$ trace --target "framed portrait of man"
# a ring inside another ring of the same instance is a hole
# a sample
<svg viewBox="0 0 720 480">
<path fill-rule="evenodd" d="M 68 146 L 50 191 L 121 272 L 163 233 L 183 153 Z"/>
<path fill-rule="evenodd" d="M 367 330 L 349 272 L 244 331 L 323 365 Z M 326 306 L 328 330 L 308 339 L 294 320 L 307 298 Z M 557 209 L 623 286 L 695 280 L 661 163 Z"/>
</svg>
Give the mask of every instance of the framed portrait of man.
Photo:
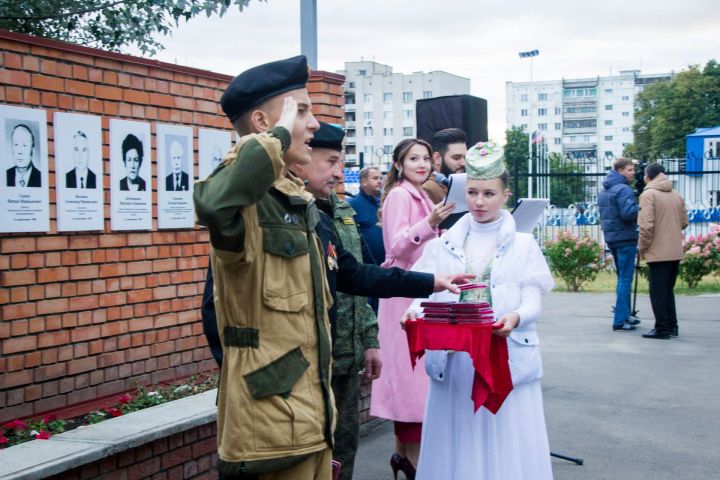
<svg viewBox="0 0 720 480">
<path fill-rule="evenodd" d="M 152 158 L 150 124 L 143 122 L 110 119 L 110 155 L 111 217 L 111 230 L 152 230 L 152 172 L 151 168 Z"/>
<path fill-rule="evenodd" d="M 200 128 L 198 133 L 199 179 L 206 179 L 217 167 L 223 160 L 225 155 L 230 149 L 232 145 L 232 132 L 225 130 L 208 129 Z"/>
<path fill-rule="evenodd" d="M 192 191 L 195 178 L 194 174 L 193 131 L 192 127 L 163 124 L 157 124 L 156 129 L 158 168 L 158 229 L 175 228 L 192 228 L 194 224 L 194 206 L 192 198 Z"/>
<path fill-rule="evenodd" d="M 54 112 L 56 190 L 58 231 L 67 231 L 104 230 L 103 168 L 101 128 L 101 120 L 98 116 L 58 112 Z"/>
<path fill-rule="evenodd" d="M 49 197 L 47 149 L 47 128 L 46 111 L 5 105 L 0 105 L 0 151 L 4 160 L 2 169 L 4 174 L 0 182 L 0 204 L 8 221 L 0 222 L 0 232 L 27 232 L 48 231 L 50 227 L 49 216 Z"/>
</svg>

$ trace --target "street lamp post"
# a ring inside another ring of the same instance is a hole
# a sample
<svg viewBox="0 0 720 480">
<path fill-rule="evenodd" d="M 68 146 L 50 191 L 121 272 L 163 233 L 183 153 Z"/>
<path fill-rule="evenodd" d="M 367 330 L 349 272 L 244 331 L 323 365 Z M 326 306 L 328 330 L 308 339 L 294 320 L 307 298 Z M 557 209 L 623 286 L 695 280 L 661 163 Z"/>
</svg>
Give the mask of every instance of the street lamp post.
<svg viewBox="0 0 720 480">
<path fill-rule="evenodd" d="M 533 199 L 533 167 L 532 144 L 532 136 L 533 132 L 532 127 L 532 97 L 530 93 L 530 100 L 528 120 L 528 197 Z M 533 65 L 533 58 L 539 55 L 539 50 L 530 50 L 532 51 L 519 52 L 519 58 L 530 58 L 530 84 L 532 83 Z M 530 91 L 533 86 L 530 85 Z"/>
</svg>

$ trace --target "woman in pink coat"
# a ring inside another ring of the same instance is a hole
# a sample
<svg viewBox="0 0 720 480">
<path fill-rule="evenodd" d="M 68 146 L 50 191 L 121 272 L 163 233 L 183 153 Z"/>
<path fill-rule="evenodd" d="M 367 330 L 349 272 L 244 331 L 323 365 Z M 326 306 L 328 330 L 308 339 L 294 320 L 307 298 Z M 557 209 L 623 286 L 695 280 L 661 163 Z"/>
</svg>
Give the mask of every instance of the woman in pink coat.
<svg viewBox="0 0 720 480">
<path fill-rule="evenodd" d="M 395 420 L 396 448 L 391 460 L 393 471 L 403 470 L 408 478 L 414 475 L 414 467 L 417 463 L 420 445 L 421 427 L 429 380 L 422 364 L 411 367 L 406 335 L 400 325 L 400 320 L 411 302 L 409 298 L 380 299 L 378 316 L 380 349 L 382 364 L 382 375 L 373 382 L 370 415 Z M 383 236 L 386 258 L 382 266 L 409 269 L 420 256 L 426 242 L 440 234 L 438 226 L 452 211 L 455 205 L 434 205 L 421 187 L 432 172 L 431 162 L 432 150 L 427 142 L 417 139 L 405 139 L 396 146 L 393 153 L 393 165 L 386 178 L 381 212 Z"/>
</svg>

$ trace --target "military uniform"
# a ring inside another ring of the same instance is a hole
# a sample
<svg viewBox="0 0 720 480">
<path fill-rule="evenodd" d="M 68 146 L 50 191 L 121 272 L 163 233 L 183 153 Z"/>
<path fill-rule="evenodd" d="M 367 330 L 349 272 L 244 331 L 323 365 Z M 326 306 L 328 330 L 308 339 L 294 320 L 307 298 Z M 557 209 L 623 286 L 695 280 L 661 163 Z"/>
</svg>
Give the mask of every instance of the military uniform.
<svg viewBox="0 0 720 480">
<path fill-rule="evenodd" d="M 359 396 L 358 380 L 360 371 L 364 368 L 364 352 L 369 349 L 379 349 L 377 318 L 368 303 L 366 297 L 348 295 L 338 292 L 337 297 L 337 332 L 333 342 L 333 363 L 332 386 L 338 412 L 333 457 L 341 462 L 343 466 L 340 476 L 341 480 L 352 480 L 354 461 L 358 446 L 359 428 L 358 410 Z M 362 260 L 362 240 L 354 220 L 355 212 L 349 203 L 338 199 L 333 193 L 334 213 L 334 222 L 339 238 L 345 249 L 358 260 Z"/>
<path fill-rule="evenodd" d="M 223 164 L 207 180 L 196 183 L 194 194 L 198 222 L 208 227 L 211 241 L 211 265 L 215 280 L 214 295 L 218 332 L 222 339 L 223 358 L 218 403 L 218 443 L 221 471 L 228 475 L 264 473 L 289 468 L 332 446 L 335 410 L 330 389 L 331 346 L 327 308 L 332 302 L 326 279 L 321 246 L 315 231 L 320 218 L 312 196 L 304 190 L 302 182 L 285 171 L 283 156 L 291 141 L 289 131 L 277 126 L 268 133 L 245 136 L 227 155 Z"/>
</svg>

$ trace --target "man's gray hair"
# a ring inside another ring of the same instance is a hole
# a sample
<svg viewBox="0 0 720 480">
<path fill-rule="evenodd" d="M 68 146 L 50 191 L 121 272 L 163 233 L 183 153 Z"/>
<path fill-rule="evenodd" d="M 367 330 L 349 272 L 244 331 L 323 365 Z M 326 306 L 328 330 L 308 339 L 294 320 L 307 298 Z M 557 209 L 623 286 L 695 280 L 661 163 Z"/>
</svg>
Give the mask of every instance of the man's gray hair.
<svg viewBox="0 0 720 480">
<path fill-rule="evenodd" d="M 361 181 L 369 179 L 368 178 L 371 170 L 376 170 L 380 171 L 380 168 L 376 166 L 367 166 L 369 167 L 364 167 L 360 172 L 359 177 Z"/>
</svg>

